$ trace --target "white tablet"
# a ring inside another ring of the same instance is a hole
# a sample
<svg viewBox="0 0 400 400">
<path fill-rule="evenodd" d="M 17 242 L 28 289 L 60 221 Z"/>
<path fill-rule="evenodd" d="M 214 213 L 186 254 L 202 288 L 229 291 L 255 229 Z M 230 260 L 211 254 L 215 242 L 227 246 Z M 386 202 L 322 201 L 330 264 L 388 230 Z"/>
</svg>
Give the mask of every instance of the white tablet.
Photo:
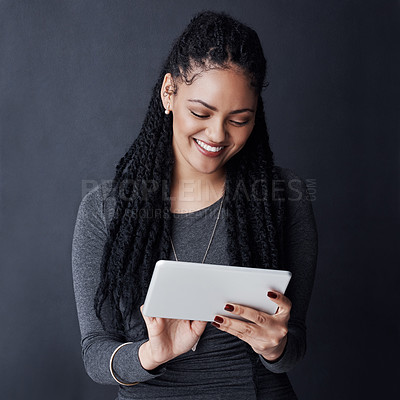
<svg viewBox="0 0 400 400">
<path fill-rule="evenodd" d="M 213 321 L 216 314 L 246 320 L 224 310 L 225 303 L 231 303 L 239 304 L 263 311 L 269 314 L 274 314 L 278 306 L 266 295 L 270 289 L 284 293 L 291 278 L 291 271 L 277 270 L 197 263 L 177 261 L 159 260 L 156 264 L 144 303 L 143 314 L 147 316 L 180 319 L 208 321 Z"/>
</svg>

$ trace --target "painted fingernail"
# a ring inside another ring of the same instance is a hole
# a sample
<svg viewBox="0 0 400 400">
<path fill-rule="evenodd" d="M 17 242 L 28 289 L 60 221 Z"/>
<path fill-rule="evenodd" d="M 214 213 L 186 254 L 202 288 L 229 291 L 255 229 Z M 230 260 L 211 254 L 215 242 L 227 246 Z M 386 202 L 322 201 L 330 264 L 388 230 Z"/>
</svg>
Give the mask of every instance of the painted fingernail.
<svg viewBox="0 0 400 400">
<path fill-rule="evenodd" d="M 226 307 L 225 305 L 224 310 L 231 312 L 234 310 L 234 306 L 230 304 L 226 304 Z"/>
<path fill-rule="evenodd" d="M 222 320 L 224 319 L 218 316 L 217 315 L 214 319 L 215 322 L 219 323 L 223 323 L 224 320 Z"/>
<path fill-rule="evenodd" d="M 214 322 L 211 323 L 211 324 L 216 327 L 219 328 L 220 328 L 220 325 L 218 323 Z"/>
<path fill-rule="evenodd" d="M 269 291 L 267 295 L 268 295 L 268 297 L 275 299 L 277 298 L 277 294 L 273 292 Z"/>
</svg>

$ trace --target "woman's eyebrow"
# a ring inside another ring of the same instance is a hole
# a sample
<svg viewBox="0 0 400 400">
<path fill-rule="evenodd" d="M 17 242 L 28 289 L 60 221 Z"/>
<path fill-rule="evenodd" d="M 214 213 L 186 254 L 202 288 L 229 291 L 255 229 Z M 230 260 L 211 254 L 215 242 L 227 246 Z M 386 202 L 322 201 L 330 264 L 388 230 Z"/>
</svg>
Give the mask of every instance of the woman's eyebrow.
<svg viewBox="0 0 400 400">
<path fill-rule="evenodd" d="M 210 105 L 199 99 L 189 99 L 188 101 L 190 102 L 199 103 L 213 111 L 218 111 L 216 107 Z M 248 111 L 254 113 L 254 111 L 253 109 L 245 108 L 244 109 L 240 109 L 232 111 L 228 114 L 237 114 Z"/>
</svg>

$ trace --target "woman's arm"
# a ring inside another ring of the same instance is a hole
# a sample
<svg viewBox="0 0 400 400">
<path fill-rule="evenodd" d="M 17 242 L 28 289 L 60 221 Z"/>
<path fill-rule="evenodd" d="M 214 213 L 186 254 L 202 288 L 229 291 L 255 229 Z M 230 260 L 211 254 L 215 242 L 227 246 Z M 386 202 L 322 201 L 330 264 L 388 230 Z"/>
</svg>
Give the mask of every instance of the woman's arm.
<svg viewBox="0 0 400 400">
<path fill-rule="evenodd" d="M 305 183 L 289 169 L 281 169 L 281 173 L 286 185 L 288 198 L 286 202 L 286 218 L 284 234 L 284 262 L 283 269 L 292 271 L 292 278 L 285 295 L 291 300 L 292 304 L 288 325 L 287 342 L 282 354 L 279 358 L 273 361 L 268 361 L 260 355 L 260 360 L 266 368 L 275 373 L 280 373 L 289 371 L 303 358 L 306 350 L 306 315 L 311 295 L 314 280 L 317 257 L 317 250 L 318 242 L 316 225 L 312 208 Z"/>
<path fill-rule="evenodd" d="M 72 269 L 74 290 L 81 336 L 82 357 L 86 371 L 95 382 L 102 384 L 118 384 L 111 375 L 109 365 L 111 357 L 115 349 L 127 340 L 110 334 L 104 331 L 100 322 L 95 313 L 94 306 L 94 298 L 100 278 L 100 268 L 104 244 L 107 237 L 106 219 L 102 209 L 103 193 L 101 184 L 85 195 L 79 207 L 72 242 Z M 161 366 L 151 371 L 146 370 L 139 361 L 139 347 L 149 339 L 146 338 L 124 346 L 116 353 L 113 362 L 113 370 L 116 376 L 120 381 L 130 383 L 146 381 L 160 375 L 165 372 L 165 366 Z"/>
</svg>

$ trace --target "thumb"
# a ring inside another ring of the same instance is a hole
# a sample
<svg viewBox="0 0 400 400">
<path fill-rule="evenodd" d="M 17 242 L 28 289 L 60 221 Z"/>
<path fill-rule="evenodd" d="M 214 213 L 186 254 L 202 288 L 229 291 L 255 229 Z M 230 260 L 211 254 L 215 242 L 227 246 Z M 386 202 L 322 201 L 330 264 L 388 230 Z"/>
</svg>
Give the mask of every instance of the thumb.
<svg viewBox="0 0 400 400">
<path fill-rule="evenodd" d="M 143 314 L 143 309 L 144 305 L 143 303 L 140 307 L 140 311 L 144 320 L 148 322 L 152 322 L 155 318 L 154 317 L 150 317 L 146 316 Z"/>
<path fill-rule="evenodd" d="M 201 335 L 205 329 L 206 325 L 207 325 L 207 321 L 205 321 L 193 320 L 191 324 L 192 329 L 197 335 Z"/>
</svg>

